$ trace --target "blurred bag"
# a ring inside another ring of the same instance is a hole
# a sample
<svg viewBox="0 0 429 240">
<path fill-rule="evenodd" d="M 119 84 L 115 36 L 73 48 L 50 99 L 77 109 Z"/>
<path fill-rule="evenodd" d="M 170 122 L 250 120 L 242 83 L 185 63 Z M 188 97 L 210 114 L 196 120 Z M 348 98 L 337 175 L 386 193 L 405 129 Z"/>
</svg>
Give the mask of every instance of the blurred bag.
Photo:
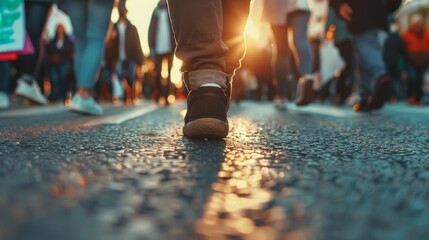
<svg viewBox="0 0 429 240">
<path fill-rule="evenodd" d="M 18 51 L 22 51 L 25 46 L 25 38 L 26 34 L 25 29 L 25 21 L 24 0 L 1 0 L 0 17 L 1 21 L 0 26 L 0 53 L 8 53 Z"/>
<path fill-rule="evenodd" d="M 322 84 L 333 78 L 335 76 L 336 72 L 341 70 L 345 65 L 344 61 L 343 60 L 340 55 L 339 51 L 335 46 L 333 42 L 334 41 L 327 40 L 323 40 L 321 45 L 320 48 L 320 67 Z"/>
<path fill-rule="evenodd" d="M 13 61 L 11 60 L 16 60 L 19 54 L 20 55 L 33 54 L 34 52 L 34 48 L 32 43 L 27 33 L 25 36 L 25 40 L 24 49 L 20 50 L 22 51 L 17 51 L 0 53 L 0 60 L 2 61 L 6 60 Z"/>
<path fill-rule="evenodd" d="M 114 98 L 118 98 L 119 99 L 124 97 L 124 89 L 117 75 L 118 74 L 113 74 L 112 79 L 112 94 Z"/>
</svg>

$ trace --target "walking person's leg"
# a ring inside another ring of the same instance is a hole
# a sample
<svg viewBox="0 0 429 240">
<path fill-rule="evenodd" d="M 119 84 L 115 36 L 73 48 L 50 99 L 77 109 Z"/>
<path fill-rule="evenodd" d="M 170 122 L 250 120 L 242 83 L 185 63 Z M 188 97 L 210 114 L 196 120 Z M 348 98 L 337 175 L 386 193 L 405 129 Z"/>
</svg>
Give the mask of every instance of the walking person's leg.
<svg viewBox="0 0 429 240">
<path fill-rule="evenodd" d="M 98 115 L 102 115 L 102 108 L 94 100 L 91 95 L 96 77 L 99 70 L 102 56 L 104 49 L 104 41 L 110 22 L 110 18 L 114 0 L 95 0 L 91 1 L 77 0 L 64 2 L 64 6 L 72 21 L 74 28 L 76 37 L 75 50 L 76 48 L 75 59 L 75 73 L 77 81 L 77 94 L 73 97 L 71 109 L 78 112 L 86 114 Z"/>
<path fill-rule="evenodd" d="M 9 92 L 10 76 L 9 71 L 10 73 L 10 65 L 9 61 L 0 61 L 0 109 L 7 108 L 9 107 L 10 103 L 10 102 L 8 94 Z"/>
<path fill-rule="evenodd" d="M 423 91 L 424 77 L 425 72 L 427 68 L 424 66 L 418 66 L 416 69 L 416 90 L 416 103 L 419 104 L 420 104 L 424 93 Z"/>
<path fill-rule="evenodd" d="M 22 68 L 22 75 L 18 81 L 18 85 L 15 91 L 16 94 L 22 96 L 40 104 L 47 104 L 48 102 L 45 96 L 41 92 L 36 80 L 40 66 L 39 62 L 40 58 L 40 40 L 51 4 L 37 2 L 25 1 L 25 9 L 26 19 L 25 17 L 26 30 L 32 42 L 34 49 L 34 54 L 23 55 L 19 56 L 18 61 Z"/>
<path fill-rule="evenodd" d="M 59 84 L 59 99 L 62 101 L 66 99 L 67 89 L 67 84 L 69 76 L 71 65 L 70 67 L 70 63 L 63 63 L 60 65 L 59 72 L 60 79 Z"/>
<path fill-rule="evenodd" d="M 49 98 L 51 101 L 55 101 L 58 100 L 59 96 L 59 92 L 60 76 L 59 70 L 60 66 L 58 64 L 54 64 L 50 66 L 49 67 L 49 75 L 51 87 L 51 90 Z"/>
<path fill-rule="evenodd" d="M 336 45 L 345 64 L 345 65 L 340 74 L 337 85 L 336 90 L 336 100 L 338 104 L 342 105 L 351 93 L 355 75 L 354 72 L 355 68 L 354 51 L 351 40 L 346 40 Z"/>
<path fill-rule="evenodd" d="M 227 80 L 227 65 L 226 61 L 229 50 L 223 40 L 224 20 L 222 0 L 169 0 L 169 8 L 174 32 L 177 45 L 176 54 L 183 62 L 182 72 L 185 71 L 184 77 L 185 83 L 190 92 L 188 96 L 188 110 L 185 118 L 184 135 L 193 138 L 223 138 L 227 136 L 229 129 L 226 113 L 229 100 L 225 93 L 228 87 Z"/>
<path fill-rule="evenodd" d="M 287 25 L 272 25 L 271 27 L 276 45 L 277 50 L 275 71 L 277 80 L 277 95 L 280 99 L 280 102 L 276 103 L 276 107 L 280 110 L 285 110 L 285 105 L 281 102 L 285 102 L 287 98 L 288 77 L 290 72 L 290 57 L 289 57 L 291 53 L 290 48 L 288 42 L 288 29 Z"/>
<path fill-rule="evenodd" d="M 306 11 L 297 11 L 292 13 L 288 17 L 289 24 L 292 29 L 293 35 L 293 42 L 295 51 L 298 58 L 295 62 L 299 64 L 298 66 L 299 72 L 301 77 L 298 84 L 297 96 L 296 105 L 301 106 L 306 105 L 310 103 L 314 100 L 314 92 L 313 87 L 314 83 L 313 76 L 313 56 L 312 49 L 308 40 L 307 32 L 308 28 L 308 23 L 310 16 L 310 12 Z"/>
<path fill-rule="evenodd" d="M 358 57 L 362 76 L 359 89 L 359 92 L 362 103 L 361 109 L 359 105 L 354 106 L 355 110 L 368 110 L 381 108 L 388 97 L 391 89 L 391 80 L 387 76 L 386 70 L 382 54 L 382 47 L 383 45 L 379 37 L 379 31 L 373 30 L 355 36 L 354 39 L 356 50 Z"/>
<path fill-rule="evenodd" d="M 156 97 L 156 102 L 157 100 L 158 104 L 162 96 L 162 92 L 163 88 L 162 83 L 162 78 L 161 74 L 162 68 L 162 55 L 156 55 L 154 56 L 155 74 L 154 76 L 155 80 L 156 88 L 158 89 L 158 93 Z"/>
</svg>

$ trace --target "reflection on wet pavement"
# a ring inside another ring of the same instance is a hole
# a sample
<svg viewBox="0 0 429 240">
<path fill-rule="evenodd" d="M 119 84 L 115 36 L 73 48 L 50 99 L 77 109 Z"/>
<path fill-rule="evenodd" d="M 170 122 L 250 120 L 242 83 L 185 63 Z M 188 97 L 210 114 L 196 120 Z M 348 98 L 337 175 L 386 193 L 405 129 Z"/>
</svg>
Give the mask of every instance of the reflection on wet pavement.
<svg viewBox="0 0 429 240">
<path fill-rule="evenodd" d="M 289 177 L 290 167 L 285 155 L 267 148 L 259 129 L 247 119 L 242 117 L 232 119 L 234 127 L 224 153 L 225 159 L 217 176 L 217 180 L 212 186 L 212 193 L 206 205 L 201 219 L 196 222 L 195 230 L 205 239 L 281 239 L 311 239 L 309 232 L 296 227 L 303 221 L 303 210 L 297 205 L 293 212 L 294 216 L 287 216 L 283 207 L 273 205 L 274 195 L 279 194 L 272 190 L 279 181 L 286 181 Z M 287 195 L 289 190 L 287 187 L 283 187 L 279 193 Z M 291 231 L 292 223 L 290 222 L 293 217 L 296 231 Z M 281 235 L 288 230 L 289 234 Z"/>
</svg>

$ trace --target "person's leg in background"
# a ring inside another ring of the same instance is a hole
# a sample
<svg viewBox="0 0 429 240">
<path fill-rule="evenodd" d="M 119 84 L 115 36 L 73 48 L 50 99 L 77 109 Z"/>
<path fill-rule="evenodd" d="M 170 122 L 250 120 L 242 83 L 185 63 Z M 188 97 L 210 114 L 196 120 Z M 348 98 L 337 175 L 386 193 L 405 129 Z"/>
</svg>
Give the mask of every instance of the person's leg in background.
<svg viewBox="0 0 429 240">
<path fill-rule="evenodd" d="M 94 100 L 91 95 L 96 77 L 99 70 L 104 48 L 104 42 L 110 21 L 111 12 L 113 7 L 114 0 L 95 0 L 91 1 L 77 0 L 64 2 L 64 6 L 71 19 L 74 29 L 76 38 L 75 47 L 75 73 L 77 80 L 77 92 L 72 101 L 71 109 L 78 112 L 86 114 L 98 115 L 102 115 L 102 108 Z"/>
<path fill-rule="evenodd" d="M 10 65 L 9 61 L 0 61 L 0 109 L 4 109 L 9 107 L 10 106 L 10 102 L 8 94 L 9 92 L 10 76 L 9 71 L 10 73 Z"/>
<path fill-rule="evenodd" d="M 71 68 L 71 67 L 70 63 L 69 63 L 65 62 L 67 63 L 62 63 L 59 67 L 59 74 L 60 78 L 59 87 L 59 99 L 60 101 L 64 101 L 66 99 L 67 89 L 67 84 Z"/>
<path fill-rule="evenodd" d="M 415 85 L 417 74 L 415 67 L 411 64 L 410 63 L 407 67 L 408 78 L 407 81 L 407 100 L 408 104 L 414 104 L 415 102 L 415 92 L 414 94 L 415 89 Z"/>
<path fill-rule="evenodd" d="M 25 1 L 25 9 L 26 19 L 25 17 L 26 30 L 32 42 L 34 49 L 34 54 L 23 55 L 19 56 L 18 61 L 22 68 L 22 75 L 18 81 L 18 85 L 15 91 L 16 94 L 22 96 L 40 104 L 47 104 L 47 99 L 41 92 L 36 80 L 40 66 L 39 62 L 41 53 L 40 46 L 40 40 L 51 4 L 49 3 L 34 2 L 30 1 Z"/>
<path fill-rule="evenodd" d="M 124 67 L 126 70 L 126 76 L 127 82 L 129 89 L 129 97 L 133 102 L 134 100 L 134 93 L 136 77 L 136 73 L 135 69 L 136 67 L 136 63 L 132 61 L 128 61 L 124 63 Z"/>
<path fill-rule="evenodd" d="M 338 80 L 336 90 L 336 101 L 338 105 L 343 105 L 351 93 L 354 81 L 355 74 L 354 73 L 355 68 L 354 51 L 352 43 L 349 39 L 336 44 L 336 46 L 338 49 L 341 57 L 344 61 L 345 65 L 340 74 Z"/>
<path fill-rule="evenodd" d="M 166 86 L 167 92 L 167 103 L 170 104 L 170 103 L 168 100 L 169 95 L 171 94 L 176 95 L 176 87 L 172 84 L 171 79 L 171 73 L 173 65 L 174 55 L 175 54 L 166 54 L 165 57 L 168 65 L 167 66 L 168 73 L 167 84 L 167 88 Z"/>
<path fill-rule="evenodd" d="M 382 56 L 383 43 L 380 40 L 380 32 L 376 30 L 373 30 L 354 36 L 354 41 L 358 57 L 359 65 L 361 69 L 361 82 L 359 88 L 360 101 L 354 106 L 354 110 L 359 111 L 366 111 L 381 108 L 387 99 L 391 89 L 391 80 L 387 76 L 385 65 Z"/>
<path fill-rule="evenodd" d="M 427 68 L 424 66 L 417 66 L 416 69 L 416 84 L 415 82 L 416 91 L 415 89 L 416 95 L 416 102 L 417 104 L 421 104 L 421 102 L 424 92 L 423 93 L 424 75 Z"/>
<path fill-rule="evenodd" d="M 155 99 L 159 104 L 161 97 L 163 97 L 163 89 L 161 72 L 162 70 L 162 55 L 155 55 L 154 58 L 155 72 L 154 76 L 157 90 L 158 90 L 158 92 Z"/>
<path fill-rule="evenodd" d="M 314 83 L 313 74 L 313 58 L 312 49 L 308 40 L 307 33 L 308 27 L 308 23 L 310 16 L 310 12 L 306 11 L 295 11 L 289 15 L 287 21 L 288 21 L 293 33 L 293 48 L 298 58 L 297 63 L 299 63 L 298 67 L 300 76 L 301 77 L 298 84 L 297 96 L 296 105 L 301 106 L 306 105 L 310 103 L 314 100 L 314 91 L 313 87 Z"/>
<path fill-rule="evenodd" d="M 289 67 L 291 66 L 290 61 L 291 58 L 289 57 L 291 53 L 290 48 L 288 42 L 288 29 L 287 25 L 271 25 L 272 30 L 276 44 L 277 51 L 275 70 L 277 81 L 277 95 L 279 99 L 275 104 L 275 107 L 280 110 L 286 110 L 287 93 L 288 83 L 289 79 L 288 78 L 290 70 Z"/>
<path fill-rule="evenodd" d="M 49 77 L 51 85 L 51 89 L 50 93 L 49 100 L 54 101 L 55 101 L 59 100 L 60 90 L 60 80 L 61 82 L 60 73 L 60 65 L 58 64 L 54 64 L 50 66 L 49 67 Z"/>
</svg>

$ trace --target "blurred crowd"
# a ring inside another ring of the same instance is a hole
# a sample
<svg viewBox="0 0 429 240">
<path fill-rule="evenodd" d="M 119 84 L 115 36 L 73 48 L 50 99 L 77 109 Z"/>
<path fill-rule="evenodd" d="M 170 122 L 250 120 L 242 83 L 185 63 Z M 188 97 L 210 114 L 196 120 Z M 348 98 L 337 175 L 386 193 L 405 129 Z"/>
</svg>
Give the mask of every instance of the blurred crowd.
<svg viewBox="0 0 429 240">
<path fill-rule="evenodd" d="M 242 68 L 235 73 L 233 99 L 238 102 L 247 99 L 259 101 L 273 101 L 276 109 L 285 110 L 288 101 L 296 100 L 296 105 L 305 105 L 314 101 L 331 102 L 337 105 L 352 103 L 355 110 L 363 111 L 381 108 L 387 95 L 390 102 L 403 101 L 411 105 L 429 104 L 429 32 L 427 28 L 429 12 L 427 7 L 417 8 L 400 16 L 395 12 L 398 6 L 383 12 L 377 11 L 371 17 L 373 1 L 304 0 L 302 5 L 292 11 L 285 0 L 285 7 L 280 9 L 269 3 L 281 0 L 263 1 L 255 0 L 245 33 L 247 40 L 247 53 L 242 62 Z M 16 60 L 0 60 L 0 108 L 9 108 L 11 93 L 40 104 L 51 102 L 63 102 L 68 106 L 75 106 L 75 110 L 92 114 L 102 114 L 96 102 L 103 101 L 128 104 L 136 103 L 141 99 L 151 99 L 162 105 L 167 105 L 186 97 L 186 90 L 181 83 L 172 79 L 175 43 L 171 27 L 166 0 L 160 0 L 152 15 L 148 33 L 141 37 L 137 28 L 127 17 L 126 1 L 108 1 L 90 6 L 88 1 L 58 1 L 61 10 L 72 18 L 73 32 L 69 31 L 62 22 L 56 23 L 54 36 L 48 36 L 45 25 L 51 14 L 52 1 L 42 0 L 25 0 L 26 30 L 34 47 L 34 54 L 20 55 Z M 148 41 L 150 53 L 144 56 L 141 41 Z M 110 22 L 113 5 L 118 14 L 118 21 Z M 82 11 L 84 3 L 88 5 L 86 14 Z M 81 20 L 93 18 L 88 25 Z M 343 2 L 348 2 L 349 9 L 344 7 Z M 361 5 L 367 9 L 355 9 Z M 406 19 L 406 25 L 399 18 Z"/>
</svg>

